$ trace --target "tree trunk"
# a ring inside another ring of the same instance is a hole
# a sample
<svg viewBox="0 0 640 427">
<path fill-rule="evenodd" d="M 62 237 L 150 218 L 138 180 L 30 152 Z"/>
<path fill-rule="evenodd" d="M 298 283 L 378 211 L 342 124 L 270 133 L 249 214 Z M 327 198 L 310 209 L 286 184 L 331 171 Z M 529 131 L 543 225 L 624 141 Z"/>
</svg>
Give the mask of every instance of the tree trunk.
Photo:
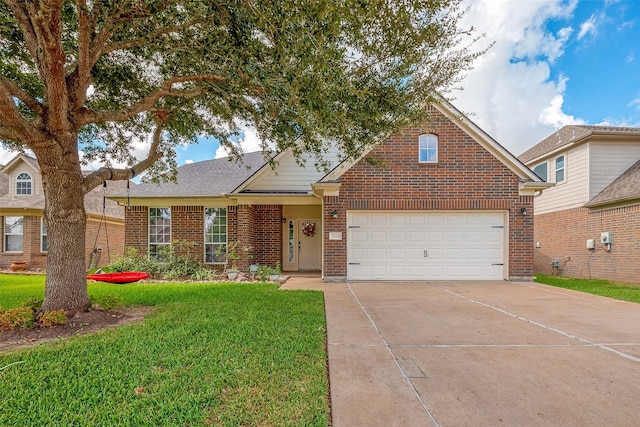
<svg viewBox="0 0 640 427">
<path fill-rule="evenodd" d="M 85 310 L 91 306 L 87 291 L 85 248 L 86 218 L 84 204 L 83 177 L 77 157 L 77 149 L 74 156 L 70 151 L 59 157 L 50 153 L 37 157 L 40 164 L 46 203 L 44 213 L 47 227 L 48 247 L 44 310 L 63 309 L 71 313 Z"/>
</svg>

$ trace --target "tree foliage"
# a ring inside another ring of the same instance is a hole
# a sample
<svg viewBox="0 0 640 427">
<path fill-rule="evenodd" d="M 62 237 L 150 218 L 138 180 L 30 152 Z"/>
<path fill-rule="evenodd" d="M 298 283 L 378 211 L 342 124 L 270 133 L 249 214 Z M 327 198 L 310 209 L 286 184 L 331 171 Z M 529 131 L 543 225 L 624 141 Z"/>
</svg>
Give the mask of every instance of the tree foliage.
<svg viewBox="0 0 640 427">
<path fill-rule="evenodd" d="M 75 133 L 84 153 L 83 159 L 135 163 L 130 143 L 156 133 L 156 140 L 149 155 L 151 161 L 137 166 L 136 174 L 163 157 L 170 159 L 175 145 L 195 142 L 198 136 L 214 137 L 236 154 L 243 124 L 255 127 L 262 141 L 280 149 L 292 147 L 296 153 L 322 153 L 326 140 L 339 140 L 346 155 L 355 155 L 382 136 L 423 117 L 425 104 L 434 94 L 450 88 L 477 55 L 460 43 L 463 32 L 457 26 L 462 12 L 457 1 L 286 1 L 102 0 L 3 0 L 0 9 L 0 138 L 11 148 L 29 148 L 38 153 L 37 146 L 60 131 Z M 103 170 L 96 179 L 87 178 L 86 191 L 108 177 Z"/>
<path fill-rule="evenodd" d="M 85 194 L 106 180 L 128 179 L 146 170 L 164 171 L 174 163 L 176 145 L 195 142 L 199 136 L 215 138 L 232 153 L 238 155 L 243 126 L 255 128 L 267 151 L 291 148 L 299 159 L 309 153 L 321 159 L 328 141 L 338 141 L 344 156 L 355 156 L 387 134 L 425 117 L 426 105 L 438 93 L 446 93 L 481 52 L 473 51 L 472 29 L 458 28 L 463 11 L 458 0 L 271 0 L 0 0 L 0 142 L 11 149 L 32 149 L 40 164 L 47 203 L 45 215 L 49 232 L 49 271 L 54 277 L 57 273 L 50 265 L 62 262 L 53 254 L 68 247 L 58 243 L 65 231 L 56 226 L 62 224 L 84 227 L 82 200 L 68 193 Z M 126 168 L 103 167 L 84 177 L 81 163 L 93 160 L 128 164 Z M 134 159 L 132 147 L 137 141 L 151 142 L 147 157 Z"/>
</svg>

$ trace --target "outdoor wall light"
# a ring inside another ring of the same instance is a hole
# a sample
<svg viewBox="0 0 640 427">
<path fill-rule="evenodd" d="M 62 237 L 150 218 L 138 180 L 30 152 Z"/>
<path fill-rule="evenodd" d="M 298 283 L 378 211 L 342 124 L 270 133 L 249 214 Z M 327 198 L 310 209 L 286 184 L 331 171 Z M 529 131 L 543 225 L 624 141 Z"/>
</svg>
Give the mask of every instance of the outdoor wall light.
<svg viewBox="0 0 640 427">
<path fill-rule="evenodd" d="M 282 217 L 281 220 L 283 224 L 286 223 L 287 220 L 286 217 Z"/>
<path fill-rule="evenodd" d="M 527 215 L 527 211 L 525 207 L 522 207 L 520 211 L 523 216 L 526 216 Z"/>
<path fill-rule="evenodd" d="M 337 210 L 333 210 L 332 215 L 333 218 L 336 219 L 338 218 L 338 214 Z"/>
</svg>

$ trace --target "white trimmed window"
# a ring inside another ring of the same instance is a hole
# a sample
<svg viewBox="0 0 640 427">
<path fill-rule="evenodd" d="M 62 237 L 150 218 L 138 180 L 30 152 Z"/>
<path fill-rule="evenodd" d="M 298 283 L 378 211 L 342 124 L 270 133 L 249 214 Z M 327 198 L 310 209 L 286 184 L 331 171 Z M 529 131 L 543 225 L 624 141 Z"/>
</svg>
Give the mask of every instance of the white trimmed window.
<svg viewBox="0 0 640 427">
<path fill-rule="evenodd" d="M 150 257 L 157 257 L 161 255 L 162 249 L 170 245 L 171 243 L 171 212 L 170 208 L 149 208 L 149 239 L 148 252 Z"/>
<path fill-rule="evenodd" d="M 227 213 L 226 208 L 205 208 L 204 226 L 205 254 L 205 263 L 220 264 L 224 263 L 225 259 L 224 255 L 219 256 L 215 255 L 218 248 L 227 243 Z"/>
<path fill-rule="evenodd" d="M 41 252 L 47 252 L 48 250 L 48 242 L 47 233 L 46 222 L 44 217 L 42 217 L 41 220 Z"/>
<path fill-rule="evenodd" d="M 558 183 L 563 182 L 565 179 L 565 156 L 563 155 L 555 158 L 555 182 Z"/>
<path fill-rule="evenodd" d="M 4 252 L 23 252 L 23 217 L 6 216 L 4 219 Z"/>
<path fill-rule="evenodd" d="M 438 139 L 437 135 L 429 134 L 424 134 L 419 136 L 419 163 L 436 163 L 438 160 Z"/>
<path fill-rule="evenodd" d="M 16 195 L 32 195 L 32 178 L 30 174 L 25 172 L 23 172 L 17 175 L 16 182 Z"/>
<path fill-rule="evenodd" d="M 533 171 L 537 176 L 546 181 L 548 181 L 548 164 L 549 163 L 545 162 L 538 165 L 533 168 Z"/>
</svg>

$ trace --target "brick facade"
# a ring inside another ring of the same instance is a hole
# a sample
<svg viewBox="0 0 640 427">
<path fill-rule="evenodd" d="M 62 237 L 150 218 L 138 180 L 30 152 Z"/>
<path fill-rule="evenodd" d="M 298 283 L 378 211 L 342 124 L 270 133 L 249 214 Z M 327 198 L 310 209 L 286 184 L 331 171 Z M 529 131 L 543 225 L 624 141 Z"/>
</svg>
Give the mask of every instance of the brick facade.
<svg viewBox="0 0 640 427">
<path fill-rule="evenodd" d="M 639 205 L 596 211 L 591 211 L 586 208 L 578 208 L 538 215 L 535 217 L 534 242 L 540 242 L 540 247 L 534 249 L 535 272 L 581 278 L 596 278 L 628 283 L 640 284 L 640 213 Z M 600 243 L 600 232 L 612 232 L 612 243 L 610 251 L 606 251 L 604 246 Z M 596 249 L 590 250 L 586 248 L 586 239 L 595 239 Z M 558 268 L 553 268 L 551 264 L 554 259 L 558 259 Z"/>
<path fill-rule="evenodd" d="M 240 205 L 227 207 L 227 240 L 230 242 L 239 241 L 238 253 L 240 257 L 237 262 L 239 268 L 246 270 L 250 264 L 255 263 L 264 264 L 273 266 L 282 260 L 282 205 Z M 204 260 L 204 206 L 171 206 L 171 240 L 182 243 L 177 246 L 180 254 L 190 256 L 201 262 Z M 146 254 L 148 249 L 148 207 L 142 206 L 133 206 L 125 211 L 126 225 L 126 246 L 138 249 L 142 254 Z M 251 248 L 251 252 L 245 252 L 240 248 Z"/>
<path fill-rule="evenodd" d="M 328 233 L 334 231 L 341 232 L 346 236 L 346 210 L 420 210 L 424 211 L 453 210 L 501 210 L 509 212 L 509 278 L 529 278 L 533 276 L 532 242 L 533 238 L 533 198 L 529 196 L 520 197 L 518 176 L 447 118 L 432 107 L 430 124 L 419 127 L 415 127 L 389 138 L 341 176 L 340 196 L 324 197 L 324 217 L 329 218 L 334 209 L 338 211 L 338 220 L 325 222 L 324 237 L 325 252 L 324 273 L 326 277 L 347 277 L 346 240 L 328 240 Z M 438 136 L 438 163 L 419 163 L 418 158 L 418 136 L 429 132 Z M 523 216 L 520 210 L 524 206 L 530 215 Z"/>
<path fill-rule="evenodd" d="M 46 269 L 47 253 L 41 251 L 41 224 L 42 216 L 35 215 L 23 216 L 23 251 L 18 253 L 8 253 L 4 251 L 4 217 L 0 215 L 0 227 L 2 234 L 2 239 L 0 243 L 0 269 L 8 269 L 12 261 L 17 260 L 27 261 L 29 269 Z M 109 264 L 109 260 L 113 261 L 123 254 L 125 234 L 125 226 L 121 224 L 111 222 L 101 223 L 96 220 L 87 220 L 85 243 L 86 262 L 88 267 L 91 261 L 91 254 L 94 248 L 101 248 L 98 266 L 105 266 Z"/>
</svg>

